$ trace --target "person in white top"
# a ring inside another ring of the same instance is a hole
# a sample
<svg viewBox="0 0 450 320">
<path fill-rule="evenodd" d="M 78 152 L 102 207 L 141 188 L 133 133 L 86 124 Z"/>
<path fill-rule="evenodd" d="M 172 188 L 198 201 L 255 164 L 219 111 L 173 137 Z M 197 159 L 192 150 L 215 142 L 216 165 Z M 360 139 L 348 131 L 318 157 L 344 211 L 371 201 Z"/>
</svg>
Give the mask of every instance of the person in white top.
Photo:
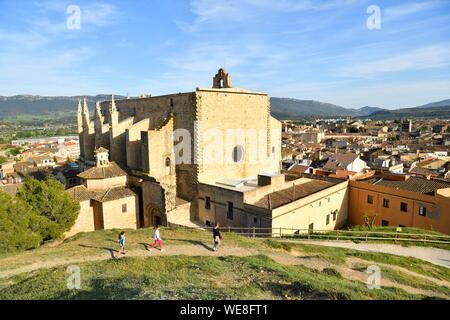
<svg viewBox="0 0 450 320">
<path fill-rule="evenodd" d="M 153 238 L 154 242 L 153 243 L 149 248 L 155 248 L 158 244 L 161 252 L 162 250 L 163 252 L 163 245 L 162 240 L 160 236 L 160 233 L 159 226 L 155 226 L 153 230 L 154 230 L 153 234 Z"/>
</svg>

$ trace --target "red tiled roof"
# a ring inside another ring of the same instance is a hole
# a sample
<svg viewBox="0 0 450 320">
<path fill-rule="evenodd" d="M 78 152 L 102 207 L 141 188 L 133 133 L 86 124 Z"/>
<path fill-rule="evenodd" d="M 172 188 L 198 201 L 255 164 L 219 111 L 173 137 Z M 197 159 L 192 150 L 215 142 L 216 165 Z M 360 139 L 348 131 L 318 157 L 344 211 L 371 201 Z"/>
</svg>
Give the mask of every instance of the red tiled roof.
<svg viewBox="0 0 450 320">
<path fill-rule="evenodd" d="M 136 195 L 132 190 L 126 187 L 117 187 L 99 191 L 88 190 L 85 186 L 81 185 L 80 186 L 76 186 L 67 190 L 66 192 L 70 193 L 73 199 L 80 202 L 90 200 L 95 200 L 101 202 L 107 202 L 124 198 L 132 197 Z"/>
<path fill-rule="evenodd" d="M 254 203 L 253 205 L 258 207 L 274 209 L 300 199 L 328 188 L 337 184 L 328 181 L 318 180 L 312 180 L 305 183 L 300 184 L 295 186 L 295 192 L 293 191 L 294 186 L 283 190 L 274 192 L 263 197 Z"/>
<path fill-rule="evenodd" d="M 123 170 L 114 162 L 110 162 L 108 167 L 94 167 L 87 170 L 79 174 L 79 177 L 86 180 L 89 179 L 104 179 L 118 177 L 127 175 L 127 173 Z"/>
<path fill-rule="evenodd" d="M 288 171 L 289 172 L 301 174 L 308 170 L 310 168 L 309 166 L 299 165 L 295 165 L 291 167 Z"/>
<path fill-rule="evenodd" d="M 358 158 L 358 155 L 353 153 L 336 153 L 331 156 L 328 160 L 324 167 L 324 169 L 335 171 L 340 168 L 344 169 L 354 161 Z"/>
</svg>

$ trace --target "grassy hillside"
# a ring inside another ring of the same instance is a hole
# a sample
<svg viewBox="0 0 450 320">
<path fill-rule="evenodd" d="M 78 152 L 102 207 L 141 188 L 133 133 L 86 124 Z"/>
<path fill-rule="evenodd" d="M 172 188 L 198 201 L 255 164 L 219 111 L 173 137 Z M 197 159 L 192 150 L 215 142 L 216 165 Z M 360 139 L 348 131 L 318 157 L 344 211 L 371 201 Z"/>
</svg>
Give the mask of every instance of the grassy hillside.
<svg viewBox="0 0 450 320">
<path fill-rule="evenodd" d="M 163 253 L 158 250 L 147 251 L 144 246 L 150 239 L 150 230 L 127 231 L 127 255 L 118 259 L 111 258 L 116 248 L 116 231 L 102 231 L 78 235 L 61 243 L 53 243 L 32 251 L 0 256 L 0 299 L 399 299 L 450 298 L 450 269 L 434 265 L 417 259 L 296 243 L 271 240 L 255 240 L 225 233 L 223 245 L 217 253 L 210 250 L 211 235 L 202 231 L 178 229 L 163 229 L 161 233 L 165 242 L 166 249 Z M 369 290 L 366 285 L 366 267 L 375 264 L 382 268 L 382 289 Z M 78 265 L 81 271 L 81 290 L 68 290 L 66 286 L 68 274 L 66 268 L 70 265 Z"/>
</svg>

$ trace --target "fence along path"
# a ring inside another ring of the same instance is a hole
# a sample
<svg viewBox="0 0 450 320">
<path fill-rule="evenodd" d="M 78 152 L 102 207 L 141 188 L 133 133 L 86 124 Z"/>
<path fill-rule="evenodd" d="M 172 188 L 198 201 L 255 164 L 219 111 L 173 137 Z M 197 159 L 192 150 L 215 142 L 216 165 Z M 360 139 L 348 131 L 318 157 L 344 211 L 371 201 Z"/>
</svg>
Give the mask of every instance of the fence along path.
<svg viewBox="0 0 450 320">
<path fill-rule="evenodd" d="M 367 241 L 372 240 L 377 241 L 407 242 L 433 243 L 440 244 L 450 244 L 450 236 L 419 233 L 405 233 L 400 231 L 392 232 L 370 231 L 336 230 L 315 230 L 305 229 L 287 228 L 279 227 L 281 228 L 231 227 L 220 228 L 222 232 L 235 232 L 245 236 L 256 238 L 283 238 L 303 240 L 360 240 Z M 212 229 L 212 227 L 194 227 L 197 229 L 207 231 Z M 172 224 L 170 226 L 186 228 L 188 227 Z"/>
</svg>

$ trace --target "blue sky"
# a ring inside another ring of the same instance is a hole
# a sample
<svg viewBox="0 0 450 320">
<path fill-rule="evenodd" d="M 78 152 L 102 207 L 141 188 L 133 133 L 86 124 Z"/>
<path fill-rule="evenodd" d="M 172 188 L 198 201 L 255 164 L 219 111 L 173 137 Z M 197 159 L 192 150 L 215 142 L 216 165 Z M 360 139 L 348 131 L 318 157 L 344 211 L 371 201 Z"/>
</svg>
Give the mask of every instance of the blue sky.
<svg viewBox="0 0 450 320">
<path fill-rule="evenodd" d="M 234 86 L 266 92 L 273 96 L 311 99 L 338 104 L 347 107 L 361 107 L 366 105 L 390 108 L 413 106 L 450 98 L 450 0 L 385 1 L 345 0 L 140 0 L 90 1 L 78 0 L 66 1 L 0 0 L 0 95 L 28 94 L 51 95 L 73 95 L 109 93 L 137 95 L 143 93 L 155 95 L 178 92 L 192 91 L 197 87 L 209 87 L 218 68 L 223 66 L 232 74 Z M 381 30 L 370 30 L 366 23 L 370 15 L 366 11 L 371 4 L 381 8 Z M 77 5 L 81 11 L 80 29 L 68 29 L 66 21 L 69 15 L 66 11 L 69 5 Z"/>
</svg>

